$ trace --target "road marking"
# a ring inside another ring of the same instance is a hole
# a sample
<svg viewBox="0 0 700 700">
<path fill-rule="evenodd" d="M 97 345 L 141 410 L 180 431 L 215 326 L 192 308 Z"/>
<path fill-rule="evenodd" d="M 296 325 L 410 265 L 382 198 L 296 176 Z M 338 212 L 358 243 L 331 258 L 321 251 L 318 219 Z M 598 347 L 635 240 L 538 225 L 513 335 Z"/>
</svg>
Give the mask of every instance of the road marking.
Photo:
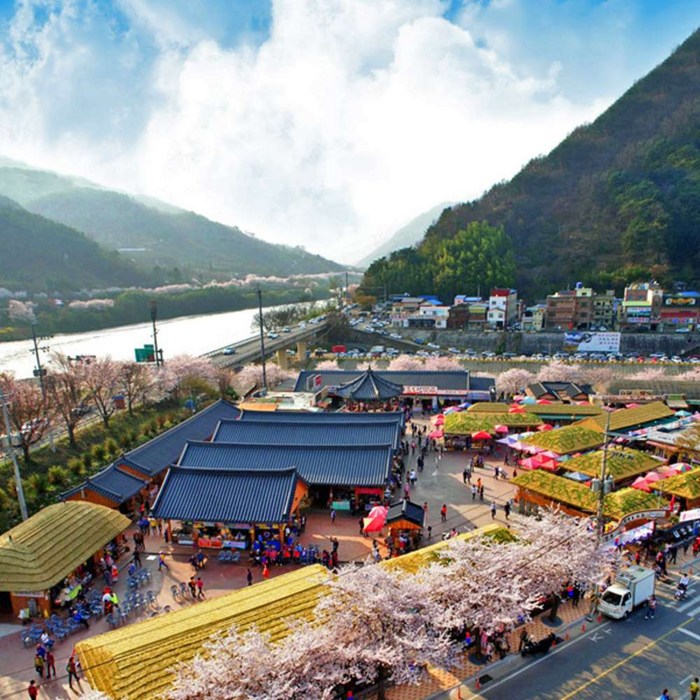
<svg viewBox="0 0 700 700">
<path fill-rule="evenodd" d="M 694 617 L 700 614 L 700 605 L 692 610 L 688 611 L 686 614 L 690 617 Z M 694 601 L 692 602 L 696 602 L 698 601 Z"/>
<path fill-rule="evenodd" d="M 700 641 L 700 635 L 697 634 L 689 630 L 685 629 L 679 629 L 680 632 L 697 640 Z"/>
<path fill-rule="evenodd" d="M 575 690 L 559 699 L 562 700 L 568 700 L 574 697 L 584 690 L 624 665 L 634 658 L 644 653 L 649 649 L 655 646 L 667 638 L 672 634 L 678 631 L 684 631 L 681 629 L 692 621 L 686 620 L 655 640 L 648 643 L 636 651 L 598 675 L 584 683 Z"/>
<path fill-rule="evenodd" d="M 596 632 L 601 630 L 612 623 L 606 622 L 596 629 L 592 629 L 569 641 L 559 645 L 547 654 L 515 671 L 509 674 L 495 683 L 489 683 L 488 687 L 482 689 L 482 694 L 488 692 L 525 671 L 541 663 L 551 657 L 557 654 L 579 641 L 588 637 Z"/>
</svg>

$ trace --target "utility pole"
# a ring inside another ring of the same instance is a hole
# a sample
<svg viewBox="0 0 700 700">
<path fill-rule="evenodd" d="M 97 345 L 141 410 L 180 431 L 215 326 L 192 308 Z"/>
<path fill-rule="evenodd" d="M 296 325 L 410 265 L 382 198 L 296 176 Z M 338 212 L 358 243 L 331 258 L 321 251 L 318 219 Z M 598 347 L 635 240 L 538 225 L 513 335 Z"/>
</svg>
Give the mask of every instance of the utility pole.
<svg viewBox="0 0 700 700">
<path fill-rule="evenodd" d="M 149 305 L 152 323 L 154 346 L 154 351 L 156 366 L 158 369 L 163 363 L 158 346 L 156 320 L 157 322 L 157 304 L 155 300 L 150 300 Z"/>
<path fill-rule="evenodd" d="M 263 392 L 267 393 L 267 386 L 266 365 L 265 352 L 264 333 L 263 318 L 262 295 L 260 287 L 258 285 L 257 292 L 258 300 L 259 318 L 260 346 L 262 361 L 262 376 Z"/>
<path fill-rule="evenodd" d="M 40 351 L 47 351 L 49 346 L 39 347 L 36 332 L 35 323 L 31 323 L 31 327 L 33 346 L 32 352 L 35 356 L 36 368 L 33 373 L 38 376 L 42 398 L 44 411 L 48 411 L 45 378 L 46 371 L 42 366 L 40 356 Z M 48 435 L 50 448 L 54 453 L 56 449 L 54 442 L 54 437 L 53 428 L 50 422 L 48 430 Z"/>
<path fill-rule="evenodd" d="M 21 516 L 23 520 L 28 520 L 28 513 L 24 495 L 19 465 L 11 439 L 11 426 L 9 416 L 8 405 L 10 397 L 4 394 L 0 388 L 0 403 L 2 410 L 6 435 L 6 450 L 13 464 L 17 495 L 19 503 Z"/>
</svg>

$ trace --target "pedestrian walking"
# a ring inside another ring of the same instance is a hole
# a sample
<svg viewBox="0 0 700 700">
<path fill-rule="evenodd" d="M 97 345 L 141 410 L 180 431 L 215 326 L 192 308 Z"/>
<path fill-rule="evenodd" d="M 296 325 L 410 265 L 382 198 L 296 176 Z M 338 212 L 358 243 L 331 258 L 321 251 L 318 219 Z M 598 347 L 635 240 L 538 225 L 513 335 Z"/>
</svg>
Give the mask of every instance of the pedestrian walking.
<svg viewBox="0 0 700 700">
<path fill-rule="evenodd" d="M 201 577 L 202 576 L 198 576 L 196 581 L 197 599 L 202 600 L 206 598 L 204 591 L 204 583 Z"/>
<path fill-rule="evenodd" d="M 432 526 L 429 525 L 427 529 L 428 531 L 428 541 L 430 541 L 432 537 Z"/>
<path fill-rule="evenodd" d="M 668 689 L 664 688 L 661 694 L 658 699 L 659 700 L 671 700 Z"/>
<path fill-rule="evenodd" d="M 38 698 L 39 690 L 38 686 L 36 684 L 35 680 L 31 679 L 27 691 L 29 698 L 35 699 Z"/>
<path fill-rule="evenodd" d="M 138 568 L 142 567 L 141 557 L 140 556 L 140 552 L 137 550 L 135 550 L 133 556 L 133 562 Z"/>
<path fill-rule="evenodd" d="M 472 500 L 473 502 L 476 500 L 477 492 L 477 486 L 474 484 L 473 483 L 471 487 Z"/>
<path fill-rule="evenodd" d="M 447 507 L 444 503 L 440 511 L 441 517 L 441 522 L 446 522 L 447 518 Z"/>
<path fill-rule="evenodd" d="M 492 501 L 490 508 L 491 512 L 491 516 L 494 520 L 496 516 L 497 507 L 495 501 Z"/>
<path fill-rule="evenodd" d="M 74 656 L 72 654 L 68 661 L 66 666 L 66 670 L 68 675 L 69 687 L 73 690 L 73 679 L 75 679 L 79 687 L 81 686 L 80 679 L 78 674 L 76 661 Z"/>
<path fill-rule="evenodd" d="M 688 688 L 690 695 L 690 700 L 697 700 L 698 694 L 700 690 L 700 681 L 698 677 L 695 677 L 690 683 Z"/>
<path fill-rule="evenodd" d="M 46 653 L 46 660 L 45 664 L 46 670 L 46 676 L 48 680 L 53 675 L 54 679 L 56 676 L 55 658 L 51 649 L 49 648 Z"/>
<path fill-rule="evenodd" d="M 251 586 L 253 582 L 253 576 L 252 572 L 250 568 L 247 568 L 246 578 L 248 587 L 249 586 Z"/>
<path fill-rule="evenodd" d="M 158 571 L 161 571 L 163 567 L 164 568 L 169 571 L 169 567 L 168 565 L 165 561 L 163 552 L 161 551 L 158 555 Z"/>
<path fill-rule="evenodd" d="M 655 615 L 655 611 L 657 606 L 657 601 L 655 595 L 652 594 L 649 598 L 647 602 L 647 611 L 644 619 L 654 619 Z"/>
<path fill-rule="evenodd" d="M 42 679 L 44 675 L 45 662 L 44 655 L 43 657 L 38 651 L 35 655 L 34 662 L 35 670 L 37 674 Z"/>
<path fill-rule="evenodd" d="M 510 502 L 506 501 L 504 508 L 505 519 L 508 520 L 509 518 L 510 513 L 511 509 Z"/>
<path fill-rule="evenodd" d="M 359 527 L 359 532 L 363 537 L 367 537 L 367 535 L 364 531 L 364 518 L 362 517 L 361 516 L 358 523 Z"/>
<path fill-rule="evenodd" d="M 336 513 L 335 509 L 331 509 L 330 516 L 331 524 L 333 525 L 335 522 L 336 517 Z"/>
<path fill-rule="evenodd" d="M 263 563 L 262 575 L 263 579 L 267 580 L 270 576 L 270 572 L 268 567 L 266 563 L 264 565 Z"/>
<path fill-rule="evenodd" d="M 467 484 L 469 473 L 468 469 L 465 467 L 462 474 L 463 478 L 463 484 Z"/>
<path fill-rule="evenodd" d="M 482 485 L 479 489 L 479 500 L 482 501 L 484 500 L 484 486 Z"/>
</svg>

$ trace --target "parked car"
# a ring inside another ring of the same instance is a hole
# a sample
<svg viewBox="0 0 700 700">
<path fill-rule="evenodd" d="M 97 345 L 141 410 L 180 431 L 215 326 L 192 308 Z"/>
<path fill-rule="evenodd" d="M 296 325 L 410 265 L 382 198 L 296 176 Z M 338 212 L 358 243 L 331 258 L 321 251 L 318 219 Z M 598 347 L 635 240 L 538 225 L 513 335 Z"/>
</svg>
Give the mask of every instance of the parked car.
<svg viewBox="0 0 700 700">
<path fill-rule="evenodd" d="M 236 353 L 236 349 L 233 347 L 228 347 L 223 350 L 223 355 L 232 355 Z"/>
</svg>

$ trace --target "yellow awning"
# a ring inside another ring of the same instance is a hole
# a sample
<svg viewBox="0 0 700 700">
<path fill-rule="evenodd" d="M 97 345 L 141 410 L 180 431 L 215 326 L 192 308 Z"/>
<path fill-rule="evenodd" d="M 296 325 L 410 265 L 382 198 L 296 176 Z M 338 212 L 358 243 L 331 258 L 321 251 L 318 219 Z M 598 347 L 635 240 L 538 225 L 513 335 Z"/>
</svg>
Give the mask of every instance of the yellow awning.
<svg viewBox="0 0 700 700">
<path fill-rule="evenodd" d="M 86 502 L 68 501 L 46 507 L 33 516 L 0 536 L 0 591 L 21 592 L 47 590 L 59 582 L 129 526 L 130 520 L 117 511 L 103 506 Z"/>
</svg>

